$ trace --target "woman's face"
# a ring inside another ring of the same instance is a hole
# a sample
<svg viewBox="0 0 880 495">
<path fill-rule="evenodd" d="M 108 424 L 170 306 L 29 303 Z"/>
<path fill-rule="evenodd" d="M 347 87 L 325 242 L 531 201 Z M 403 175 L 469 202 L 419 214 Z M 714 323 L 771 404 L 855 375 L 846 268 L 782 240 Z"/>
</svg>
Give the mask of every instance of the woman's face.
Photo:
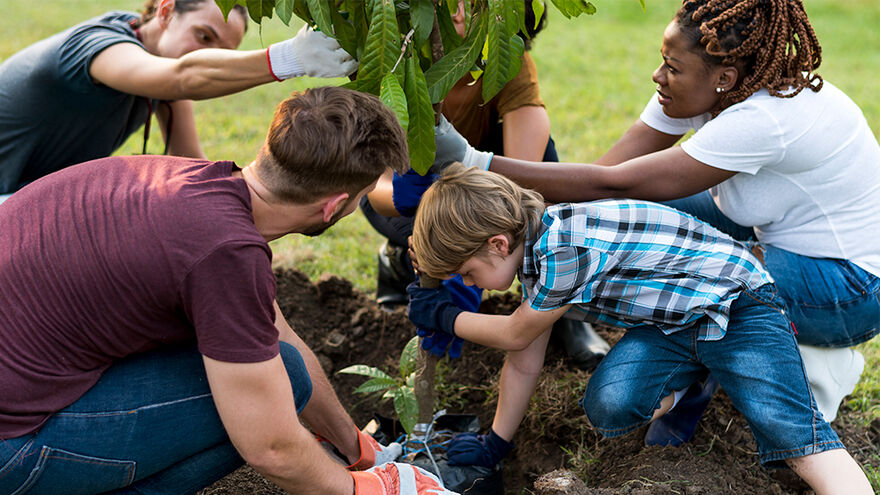
<svg viewBox="0 0 880 495">
<path fill-rule="evenodd" d="M 239 10 L 232 10 L 228 16 L 228 22 L 223 20 L 223 16 L 219 8 L 213 0 L 205 0 L 199 4 L 198 9 L 182 13 L 168 9 L 163 10 L 164 2 L 160 4 L 157 14 L 158 20 L 163 28 L 162 34 L 157 45 L 158 51 L 157 55 L 172 58 L 178 58 L 187 53 L 204 48 L 217 48 L 236 49 L 241 42 L 245 32 L 246 20 Z"/>
<path fill-rule="evenodd" d="M 658 99 L 666 115 L 675 118 L 689 118 L 708 112 L 714 108 L 722 96 L 715 90 L 724 80 L 720 78 L 723 67 L 713 67 L 706 63 L 699 52 L 692 47 L 689 41 L 681 32 L 675 20 L 665 28 L 661 50 L 663 62 L 653 73 L 652 79 L 657 85 Z"/>
<path fill-rule="evenodd" d="M 458 4 L 458 8 L 456 12 L 451 16 L 454 26 L 458 35 L 465 38 L 465 28 L 466 26 L 465 19 L 464 0 L 460 0 Z"/>
</svg>

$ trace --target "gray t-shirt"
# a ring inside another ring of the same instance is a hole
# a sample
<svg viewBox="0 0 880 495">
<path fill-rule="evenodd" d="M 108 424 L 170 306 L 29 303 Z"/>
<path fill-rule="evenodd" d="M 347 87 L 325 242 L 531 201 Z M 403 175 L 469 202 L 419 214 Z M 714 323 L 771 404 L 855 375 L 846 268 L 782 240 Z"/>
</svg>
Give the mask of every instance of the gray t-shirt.
<svg viewBox="0 0 880 495">
<path fill-rule="evenodd" d="M 111 155 L 129 136 L 143 125 L 149 115 L 149 105 L 157 105 L 156 101 L 149 102 L 146 98 L 123 93 L 93 82 L 89 74 L 89 68 L 93 58 L 105 48 L 122 42 L 140 44 L 130 22 L 139 18 L 135 13 L 111 12 L 80 24 L 21 50 L 0 65 L 0 194 L 13 192 L 29 182 L 70 165 Z"/>
</svg>

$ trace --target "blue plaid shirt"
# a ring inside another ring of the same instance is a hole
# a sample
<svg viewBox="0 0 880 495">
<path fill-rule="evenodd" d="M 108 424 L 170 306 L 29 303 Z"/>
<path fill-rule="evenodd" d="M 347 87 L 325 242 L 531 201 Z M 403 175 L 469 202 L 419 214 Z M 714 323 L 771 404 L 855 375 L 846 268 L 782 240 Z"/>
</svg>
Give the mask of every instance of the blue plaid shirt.
<svg viewBox="0 0 880 495">
<path fill-rule="evenodd" d="M 699 324 L 699 340 L 719 340 L 725 335 L 732 303 L 744 288 L 754 289 L 773 281 L 771 277 L 746 247 L 711 226 L 675 209 L 651 202 L 628 200 L 607 200 L 594 202 L 557 204 L 546 209 L 538 233 L 526 240 L 524 262 L 519 274 L 527 303 L 535 310 L 546 311 L 568 304 L 574 305 L 566 316 L 625 328 L 648 324 L 656 326 L 667 334 Z"/>
</svg>

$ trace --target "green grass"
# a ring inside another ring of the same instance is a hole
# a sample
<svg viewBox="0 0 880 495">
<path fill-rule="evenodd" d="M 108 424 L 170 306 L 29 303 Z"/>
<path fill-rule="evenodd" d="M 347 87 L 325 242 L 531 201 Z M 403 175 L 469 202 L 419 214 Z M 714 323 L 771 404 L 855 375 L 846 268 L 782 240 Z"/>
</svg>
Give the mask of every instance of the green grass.
<svg viewBox="0 0 880 495">
<path fill-rule="evenodd" d="M 551 6 L 548 28 L 537 37 L 533 51 L 541 79 L 542 95 L 551 116 L 553 135 L 562 159 L 568 161 L 588 161 L 599 156 L 635 121 L 654 88 L 650 75 L 658 63 L 661 34 L 681 0 L 647 0 L 647 13 L 643 12 L 636 0 L 594 0 L 599 13 L 567 21 Z M 880 4 L 874 0 L 806 0 L 807 9 L 823 47 L 823 63 L 819 73 L 849 94 L 860 105 L 876 134 L 880 129 L 880 80 L 876 75 L 880 62 Z M 260 145 L 276 104 L 292 91 L 329 82 L 308 78 L 262 86 L 232 96 L 196 103 L 200 139 L 209 158 L 231 159 L 242 165 L 249 163 Z M 374 291 L 376 249 L 382 241 L 358 212 L 316 239 L 293 236 L 273 243 L 276 265 L 296 267 L 314 277 L 329 271 L 349 279 L 362 291 Z M 0 17 L 0 60 L 27 45 L 85 19 L 112 9 L 138 10 L 142 0 L 4 0 L 4 15 Z M 866 421 L 880 414 L 880 345 L 871 343 L 860 346 L 867 359 L 866 372 L 849 406 L 865 413 Z M 274 19 L 260 27 L 252 24 L 241 48 L 254 50 L 294 34 L 295 30 Z M 136 133 L 119 152 L 134 153 L 140 151 L 142 134 Z M 157 152 L 162 146 L 156 132 L 149 149 Z"/>
</svg>

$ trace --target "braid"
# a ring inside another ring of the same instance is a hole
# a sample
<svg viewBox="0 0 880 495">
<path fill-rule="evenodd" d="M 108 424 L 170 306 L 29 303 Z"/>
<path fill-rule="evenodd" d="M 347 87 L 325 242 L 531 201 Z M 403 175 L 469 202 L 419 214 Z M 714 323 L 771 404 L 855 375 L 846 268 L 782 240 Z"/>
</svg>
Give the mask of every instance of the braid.
<svg viewBox="0 0 880 495">
<path fill-rule="evenodd" d="M 714 114 L 749 97 L 760 89 L 767 89 L 773 97 L 791 98 L 807 87 L 816 92 L 823 86 L 823 78 L 814 72 L 821 63 L 821 47 L 807 16 L 801 0 L 685 0 L 676 16 L 679 27 L 694 44 L 704 47 L 703 58 L 712 65 L 732 65 L 740 60 L 744 65 L 744 76 L 733 90 L 723 94 Z"/>
</svg>

